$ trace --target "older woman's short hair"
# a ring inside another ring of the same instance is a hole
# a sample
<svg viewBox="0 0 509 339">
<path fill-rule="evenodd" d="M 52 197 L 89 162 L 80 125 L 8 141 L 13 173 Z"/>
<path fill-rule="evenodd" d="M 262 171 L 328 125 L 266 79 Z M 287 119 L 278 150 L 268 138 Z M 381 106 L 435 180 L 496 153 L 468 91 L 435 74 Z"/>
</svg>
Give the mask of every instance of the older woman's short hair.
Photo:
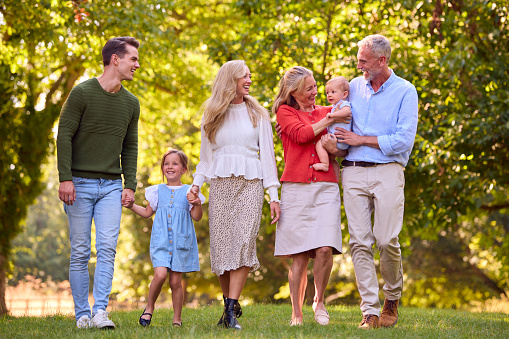
<svg viewBox="0 0 509 339">
<path fill-rule="evenodd" d="M 312 71 L 304 67 L 300 66 L 295 66 L 286 71 L 279 83 L 279 91 L 274 101 L 272 108 L 272 112 L 275 114 L 281 105 L 285 104 L 296 109 L 299 109 L 299 106 L 296 101 L 292 94 L 294 92 L 302 88 L 306 78 L 313 75 Z"/>
</svg>

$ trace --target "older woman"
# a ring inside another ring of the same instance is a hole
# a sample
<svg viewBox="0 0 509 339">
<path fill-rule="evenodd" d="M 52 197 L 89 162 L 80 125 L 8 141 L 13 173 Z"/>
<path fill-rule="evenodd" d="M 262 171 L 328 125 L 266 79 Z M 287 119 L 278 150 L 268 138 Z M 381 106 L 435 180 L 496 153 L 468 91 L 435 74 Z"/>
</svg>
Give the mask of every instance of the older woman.
<svg viewBox="0 0 509 339">
<path fill-rule="evenodd" d="M 254 98 L 248 94 L 252 83 L 250 71 L 243 60 L 233 60 L 225 63 L 220 69 L 213 83 L 211 97 L 204 103 L 201 136 L 200 164 L 196 167 L 192 189 L 196 195 L 204 182 L 210 182 L 209 209 L 210 251 L 211 269 L 218 277 L 222 289 L 225 307 L 218 325 L 234 329 L 242 329 L 236 318 L 242 314 L 238 301 L 249 273 L 260 267 L 256 252 L 256 241 L 260 225 L 265 188 L 269 192 L 272 223 L 278 222 L 280 214 L 278 195 L 279 182 L 274 152 L 272 128 L 267 110 Z"/>
<path fill-rule="evenodd" d="M 349 122 L 349 117 L 336 120 L 326 117 L 332 108 L 315 105 L 315 98 L 317 94 L 317 86 L 311 71 L 303 67 L 296 66 L 288 70 L 279 83 L 280 90 L 274 101 L 272 109 L 281 128 L 281 136 L 284 152 L 285 167 L 281 179 L 282 184 L 281 199 L 281 216 L 276 229 L 275 256 L 292 258 L 292 263 L 288 274 L 292 309 L 291 325 L 301 325 L 303 321 L 302 307 L 307 283 L 307 265 L 310 258 L 315 260 L 313 270 L 315 289 L 313 308 L 316 322 L 326 326 L 329 322 L 329 316 L 324 305 L 324 294 L 333 264 L 332 256 L 342 252 L 342 244 L 340 214 L 340 195 L 338 183 L 332 164 L 327 171 L 316 171 L 312 166 L 319 161 L 315 149 L 316 144 L 326 132 L 326 128 L 334 122 Z M 344 156 L 347 152 L 338 150 L 335 156 Z M 341 109 L 350 111 L 349 106 Z"/>
</svg>

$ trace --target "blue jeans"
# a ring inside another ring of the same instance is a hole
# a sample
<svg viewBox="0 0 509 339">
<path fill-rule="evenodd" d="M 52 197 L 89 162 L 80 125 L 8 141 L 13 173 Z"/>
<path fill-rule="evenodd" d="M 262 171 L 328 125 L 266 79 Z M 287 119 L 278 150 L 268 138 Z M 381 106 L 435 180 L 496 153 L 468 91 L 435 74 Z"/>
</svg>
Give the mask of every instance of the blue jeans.
<svg viewBox="0 0 509 339">
<path fill-rule="evenodd" d="M 94 303 L 92 315 L 101 309 L 106 310 L 111 291 L 117 242 L 120 226 L 122 208 L 121 204 L 122 180 L 91 179 L 72 177 L 76 192 L 76 200 L 73 205 L 64 205 L 64 209 L 68 217 L 69 223 L 71 249 L 69 273 L 69 278 L 75 306 L 75 314 L 76 320 L 85 315 L 91 316 L 90 306 L 88 301 L 89 287 L 89 279 L 88 265 L 91 253 L 91 224 L 94 219 L 96 234 L 96 244 L 97 260 L 94 278 L 93 291 Z"/>
</svg>

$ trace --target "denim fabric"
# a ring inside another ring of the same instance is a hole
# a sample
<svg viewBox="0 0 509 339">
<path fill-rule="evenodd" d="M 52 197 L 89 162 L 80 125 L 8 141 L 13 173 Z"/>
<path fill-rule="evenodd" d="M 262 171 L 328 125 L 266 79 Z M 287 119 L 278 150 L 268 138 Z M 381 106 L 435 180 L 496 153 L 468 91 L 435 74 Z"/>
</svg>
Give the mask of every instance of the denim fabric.
<svg viewBox="0 0 509 339">
<path fill-rule="evenodd" d="M 150 255 L 154 267 L 166 267 L 175 272 L 188 272 L 199 271 L 199 256 L 195 231 L 189 208 L 190 206 L 186 196 L 189 185 L 183 185 L 180 189 L 169 188 L 163 183 L 158 186 L 158 203 L 155 217 L 153 222 L 150 246 Z"/>
<path fill-rule="evenodd" d="M 111 290 L 117 242 L 119 232 L 122 208 L 121 204 L 122 180 L 93 179 L 72 177 L 76 192 L 76 200 L 73 205 L 64 205 L 64 209 L 68 217 L 69 223 L 71 249 L 69 275 L 70 284 L 75 305 L 75 316 L 77 321 L 83 315 L 92 316 L 88 300 L 89 288 L 89 278 L 88 265 L 91 253 L 91 230 L 92 220 L 94 220 L 96 235 L 96 242 L 97 262 L 94 276 L 93 295 L 95 301 L 92 315 L 99 310 L 106 310 Z"/>
</svg>

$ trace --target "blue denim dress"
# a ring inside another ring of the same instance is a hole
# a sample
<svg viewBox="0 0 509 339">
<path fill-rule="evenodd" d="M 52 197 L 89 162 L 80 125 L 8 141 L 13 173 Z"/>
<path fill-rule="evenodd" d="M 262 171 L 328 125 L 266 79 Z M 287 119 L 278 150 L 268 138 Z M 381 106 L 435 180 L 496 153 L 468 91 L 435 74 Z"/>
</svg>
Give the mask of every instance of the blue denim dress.
<svg viewBox="0 0 509 339">
<path fill-rule="evenodd" d="M 154 267 L 166 267 L 176 272 L 188 272 L 199 271 L 199 259 L 196 235 L 192 219 L 190 214 L 189 205 L 186 195 L 189 185 L 184 185 L 178 189 L 168 189 L 164 183 L 158 186 L 158 204 L 152 228 L 150 247 L 150 255 Z"/>
</svg>

